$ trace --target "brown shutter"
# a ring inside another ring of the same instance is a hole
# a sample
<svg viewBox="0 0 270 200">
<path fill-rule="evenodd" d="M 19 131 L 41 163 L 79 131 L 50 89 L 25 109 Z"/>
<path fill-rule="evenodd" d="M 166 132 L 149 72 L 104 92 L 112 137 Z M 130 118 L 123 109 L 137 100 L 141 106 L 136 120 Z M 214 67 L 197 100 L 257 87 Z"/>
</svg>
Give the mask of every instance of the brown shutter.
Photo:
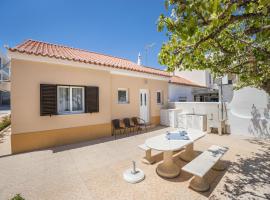
<svg viewBox="0 0 270 200">
<path fill-rule="evenodd" d="M 40 84 L 40 114 L 41 116 L 52 115 L 56 115 L 57 113 L 57 86 L 52 84 Z"/>
<path fill-rule="evenodd" d="M 85 87 L 85 112 L 88 113 L 99 112 L 99 88 L 97 87 L 92 86 L 89 86 Z"/>
</svg>

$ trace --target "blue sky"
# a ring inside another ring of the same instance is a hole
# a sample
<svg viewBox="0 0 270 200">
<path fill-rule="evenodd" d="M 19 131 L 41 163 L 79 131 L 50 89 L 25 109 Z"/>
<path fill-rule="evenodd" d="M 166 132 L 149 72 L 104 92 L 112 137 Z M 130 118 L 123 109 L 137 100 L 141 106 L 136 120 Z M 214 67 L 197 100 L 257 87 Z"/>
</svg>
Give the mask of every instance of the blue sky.
<svg viewBox="0 0 270 200">
<path fill-rule="evenodd" d="M 68 0 L 1 0 L 0 3 L 1 10 L 0 15 L 1 23 L 0 40 L 1 52 L 5 51 L 2 45 L 6 44 L 11 47 L 27 39 L 33 39 L 75 47 L 125 58 L 136 62 L 138 53 L 141 52 L 143 56 L 143 64 L 161 69 L 165 68 L 159 65 L 157 57 L 162 43 L 167 40 L 165 33 L 161 33 L 157 31 L 156 23 L 159 15 L 165 12 L 164 4 L 164 0 Z M 145 45 L 155 43 L 149 52 L 146 61 Z"/>
</svg>

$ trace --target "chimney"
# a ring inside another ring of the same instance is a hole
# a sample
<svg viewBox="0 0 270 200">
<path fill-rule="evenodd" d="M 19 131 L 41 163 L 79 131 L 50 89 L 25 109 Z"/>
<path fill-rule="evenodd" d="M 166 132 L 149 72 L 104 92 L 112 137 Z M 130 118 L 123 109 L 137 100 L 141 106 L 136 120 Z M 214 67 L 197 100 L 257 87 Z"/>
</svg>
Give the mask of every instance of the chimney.
<svg viewBox="0 0 270 200">
<path fill-rule="evenodd" d="M 141 55 L 139 51 L 137 62 L 137 64 L 141 66 L 142 64 Z"/>
</svg>

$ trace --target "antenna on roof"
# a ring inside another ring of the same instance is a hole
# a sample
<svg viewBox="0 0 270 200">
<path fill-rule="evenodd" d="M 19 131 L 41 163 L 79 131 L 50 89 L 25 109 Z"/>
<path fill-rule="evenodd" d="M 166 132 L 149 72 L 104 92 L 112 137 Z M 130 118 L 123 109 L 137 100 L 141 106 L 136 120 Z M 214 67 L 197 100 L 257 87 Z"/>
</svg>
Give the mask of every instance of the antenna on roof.
<svg viewBox="0 0 270 200">
<path fill-rule="evenodd" d="M 155 43 L 153 43 L 145 45 L 145 53 L 146 51 L 145 56 L 145 64 L 147 67 L 147 62 L 148 54 L 149 50 L 153 48 L 155 45 Z"/>
</svg>

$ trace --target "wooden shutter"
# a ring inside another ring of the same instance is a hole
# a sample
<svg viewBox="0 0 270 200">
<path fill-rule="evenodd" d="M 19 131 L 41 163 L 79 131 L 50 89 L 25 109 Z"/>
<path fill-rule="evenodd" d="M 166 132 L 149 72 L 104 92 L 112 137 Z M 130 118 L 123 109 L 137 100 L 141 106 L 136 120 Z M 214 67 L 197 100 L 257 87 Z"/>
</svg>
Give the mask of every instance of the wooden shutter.
<svg viewBox="0 0 270 200">
<path fill-rule="evenodd" d="M 85 111 L 86 113 L 90 113 L 99 112 L 99 89 L 98 87 L 90 86 L 86 86 L 85 89 Z"/>
<path fill-rule="evenodd" d="M 40 84 L 40 115 L 43 116 L 52 115 L 56 115 L 57 113 L 57 86 L 52 84 Z"/>
</svg>

